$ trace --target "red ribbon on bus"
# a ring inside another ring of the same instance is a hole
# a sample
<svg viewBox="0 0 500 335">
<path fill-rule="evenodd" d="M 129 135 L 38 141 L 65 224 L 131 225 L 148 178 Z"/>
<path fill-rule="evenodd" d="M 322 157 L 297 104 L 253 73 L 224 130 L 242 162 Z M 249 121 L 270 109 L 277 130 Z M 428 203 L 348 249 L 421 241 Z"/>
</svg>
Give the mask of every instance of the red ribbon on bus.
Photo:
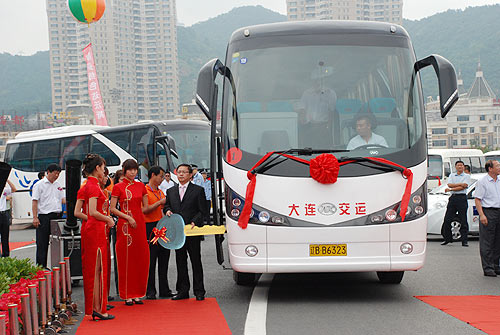
<svg viewBox="0 0 500 335">
<path fill-rule="evenodd" d="M 162 241 L 167 242 L 171 241 L 166 237 L 166 232 L 167 228 L 166 227 L 162 227 L 161 230 L 160 230 L 155 227 L 156 228 L 153 228 L 152 232 L 154 235 L 154 237 L 149 241 L 153 244 L 157 244 L 159 239 L 164 240 Z"/>
<path fill-rule="evenodd" d="M 274 154 L 279 155 L 298 162 L 309 165 L 310 173 L 311 177 L 318 182 L 324 184 L 334 184 L 337 180 L 340 166 L 358 162 L 357 160 L 349 160 L 338 162 L 337 158 L 331 154 L 321 154 L 309 161 L 304 159 L 287 154 L 272 151 L 268 153 L 253 166 L 247 173 L 247 178 L 250 180 L 247 186 L 244 206 L 238 221 L 238 225 L 243 229 L 247 228 L 248 223 L 252 209 L 256 183 L 256 174 L 254 170 L 263 164 L 268 158 Z M 402 197 L 400 213 L 403 222 L 404 221 L 410 199 L 412 186 L 413 174 L 411 170 L 398 164 L 382 158 L 372 157 L 365 157 L 364 159 L 383 165 L 399 168 L 402 172 L 402 176 L 407 179 L 405 191 Z"/>
<path fill-rule="evenodd" d="M 438 186 L 441 186 L 441 180 L 439 176 L 429 176 L 429 178 L 437 179 L 438 181 Z"/>
</svg>

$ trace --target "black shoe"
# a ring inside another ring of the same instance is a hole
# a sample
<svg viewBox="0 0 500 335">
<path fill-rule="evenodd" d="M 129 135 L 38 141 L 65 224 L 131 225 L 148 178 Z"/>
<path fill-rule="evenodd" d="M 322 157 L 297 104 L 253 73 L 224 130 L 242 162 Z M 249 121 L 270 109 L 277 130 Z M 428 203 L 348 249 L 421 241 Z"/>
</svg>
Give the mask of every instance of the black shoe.
<svg viewBox="0 0 500 335">
<path fill-rule="evenodd" d="M 196 296 L 196 300 L 198 301 L 202 301 L 206 298 L 202 295 L 198 295 L 200 296 Z"/>
<path fill-rule="evenodd" d="M 111 310 L 112 309 L 116 307 L 113 305 L 107 304 L 107 310 Z"/>
<path fill-rule="evenodd" d="M 138 299 L 134 299 L 133 302 L 138 305 L 143 305 L 144 303 L 144 302 Z"/>
<path fill-rule="evenodd" d="M 179 293 L 175 295 L 170 299 L 172 300 L 176 300 L 189 299 L 189 294 L 187 293 Z"/>
<path fill-rule="evenodd" d="M 125 305 L 129 306 L 133 306 L 134 304 L 134 302 L 132 301 L 125 301 Z"/>
<path fill-rule="evenodd" d="M 446 245 L 453 242 L 449 241 L 445 241 L 440 244 L 442 245 Z"/>
<path fill-rule="evenodd" d="M 164 295 L 160 294 L 159 297 L 162 298 L 170 298 L 174 296 L 174 294 L 170 291 Z"/>
<path fill-rule="evenodd" d="M 493 271 L 487 271 L 489 272 L 484 272 L 484 276 L 493 277 L 497 277 L 497 274 Z"/>
<path fill-rule="evenodd" d="M 106 316 L 103 315 L 95 311 L 93 311 L 92 316 L 93 322 L 97 318 L 101 320 L 110 320 L 116 318 L 113 315 L 109 314 Z"/>
<path fill-rule="evenodd" d="M 156 296 L 154 295 L 147 295 L 145 298 L 148 300 L 156 300 Z"/>
<path fill-rule="evenodd" d="M 465 247 L 469 247 L 469 246 L 468 242 L 462 242 L 462 246 Z"/>
<path fill-rule="evenodd" d="M 112 296 L 108 296 L 108 301 L 112 301 L 116 299 Z"/>
</svg>

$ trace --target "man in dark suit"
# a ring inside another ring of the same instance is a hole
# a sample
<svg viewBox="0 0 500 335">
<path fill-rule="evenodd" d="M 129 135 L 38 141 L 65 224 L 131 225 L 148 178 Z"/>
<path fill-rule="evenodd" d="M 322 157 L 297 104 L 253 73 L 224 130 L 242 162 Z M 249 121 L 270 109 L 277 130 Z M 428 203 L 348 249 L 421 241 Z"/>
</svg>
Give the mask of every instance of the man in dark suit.
<svg viewBox="0 0 500 335">
<path fill-rule="evenodd" d="M 203 226 L 203 218 L 205 217 L 206 203 L 204 189 L 190 182 L 193 171 L 191 166 L 187 164 L 182 164 L 177 167 L 177 175 L 179 184 L 172 187 L 167 190 L 167 196 L 165 206 L 166 215 L 169 216 L 174 213 L 182 216 L 186 225 L 195 226 Z M 189 294 L 190 284 L 188 275 L 187 258 L 188 252 L 192 264 L 193 272 L 193 290 L 197 301 L 204 300 L 205 292 L 203 280 L 203 270 L 201 260 L 201 236 L 191 236 L 186 238 L 184 246 L 176 251 L 177 281 L 176 287 L 177 293 L 171 300 L 179 300 L 189 298 Z"/>
</svg>

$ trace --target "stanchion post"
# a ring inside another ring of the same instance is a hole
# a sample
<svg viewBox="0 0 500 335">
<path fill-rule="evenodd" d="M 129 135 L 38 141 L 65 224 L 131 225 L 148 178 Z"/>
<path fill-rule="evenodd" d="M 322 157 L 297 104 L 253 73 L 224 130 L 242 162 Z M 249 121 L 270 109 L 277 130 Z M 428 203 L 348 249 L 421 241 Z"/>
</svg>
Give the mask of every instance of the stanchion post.
<svg viewBox="0 0 500 335">
<path fill-rule="evenodd" d="M 49 323 L 52 319 L 53 298 L 52 291 L 52 272 L 48 271 L 45 272 L 46 284 L 47 288 L 46 293 L 47 312 L 48 321 Z"/>
<path fill-rule="evenodd" d="M 32 324 L 30 306 L 30 301 L 29 303 L 30 298 L 28 293 L 24 293 L 20 295 L 21 297 L 22 321 L 23 319 L 23 335 L 32 335 Z"/>
<path fill-rule="evenodd" d="M 42 330 L 46 328 L 47 322 L 47 282 L 46 278 L 43 278 L 39 279 L 39 294 L 40 292 L 39 298 L 40 304 L 41 326 Z"/>
<path fill-rule="evenodd" d="M 64 310 L 66 309 L 67 294 L 67 290 L 66 265 L 65 261 L 61 261 L 59 262 L 60 268 L 60 282 L 62 294 L 61 295 L 61 305 L 62 303 L 61 309 Z"/>
<path fill-rule="evenodd" d="M 54 288 L 55 306 L 55 310 L 56 314 L 59 313 L 60 309 L 60 269 L 59 267 L 55 267 L 53 268 L 54 280 Z"/>
<path fill-rule="evenodd" d="M 0 335 L 7 335 L 6 332 L 6 315 L 4 313 L 0 313 Z"/>
<path fill-rule="evenodd" d="M 17 304 L 9 304 L 8 307 L 9 315 L 9 319 L 10 335 L 19 335 L 19 329 L 18 312 L 18 308 Z"/>
<path fill-rule="evenodd" d="M 37 297 L 37 285 L 33 284 L 34 285 L 28 285 L 30 300 L 31 315 L 32 323 L 32 329 L 33 335 L 39 335 L 39 323 Z"/>
</svg>

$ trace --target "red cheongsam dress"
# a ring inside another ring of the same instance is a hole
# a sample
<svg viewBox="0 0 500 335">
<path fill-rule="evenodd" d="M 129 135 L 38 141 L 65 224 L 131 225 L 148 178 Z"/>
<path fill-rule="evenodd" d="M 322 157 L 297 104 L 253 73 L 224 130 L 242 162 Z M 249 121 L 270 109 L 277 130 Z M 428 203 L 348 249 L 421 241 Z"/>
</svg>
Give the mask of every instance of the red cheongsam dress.
<svg viewBox="0 0 500 335">
<path fill-rule="evenodd" d="M 85 314 L 90 315 L 95 311 L 102 314 L 106 313 L 107 307 L 108 287 L 107 282 L 108 280 L 109 245 L 106 222 L 98 220 L 89 214 L 89 199 L 93 198 L 97 198 L 96 210 L 104 215 L 108 215 L 109 207 L 109 202 L 107 198 L 100 187 L 98 180 L 94 177 L 88 177 L 88 181 L 84 187 L 81 195 L 85 197 L 84 207 L 87 211 L 88 220 L 83 226 L 81 234 L 82 250 L 82 267 L 84 288 L 85 304 Z"/>
<path fill-rule="evenodd" d="M 126 219 L 119 218 L 116 231 L 117 238 L 116 247 L 116 253 L 118 270 L 119 294 L 121 299 L 131 299 L 144 297 L 146 293 L 149 269 L 149 249 L 148 242 L 146 238 L 146 228 L 144 216 L 142 212 L 142 206 L 143 196 L 147 194 L 145 186 L 143 183 L 136 181 L 131 182 L 125 178 L 123 181 L 115 185 L 112 191 L 112 197 L 117 197 L 120 205 L 120 211 L 133 217 L 137 224 L 136 228 L 132 228 Z"/>
</svg>

